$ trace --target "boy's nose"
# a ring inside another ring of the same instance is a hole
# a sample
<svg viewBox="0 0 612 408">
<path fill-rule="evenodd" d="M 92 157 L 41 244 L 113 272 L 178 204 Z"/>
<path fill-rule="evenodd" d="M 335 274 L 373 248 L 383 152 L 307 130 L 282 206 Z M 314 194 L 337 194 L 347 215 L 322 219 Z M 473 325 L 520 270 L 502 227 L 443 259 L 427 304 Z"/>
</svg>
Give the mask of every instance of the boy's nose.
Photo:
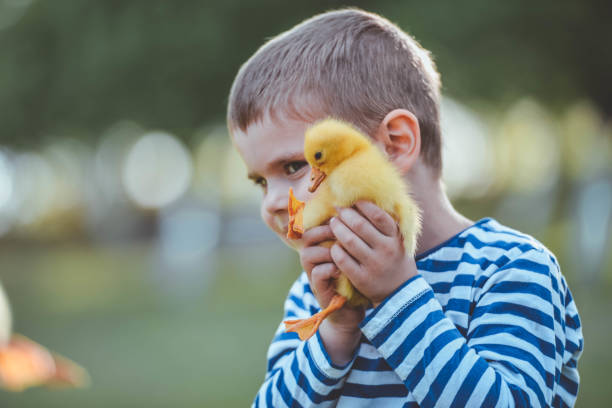
<svg viewBox="0 0 612 408">
<path fill-rule="evenodd" d="M 273 186 L 269 186 L 263 202 L 264 210 L 270 214 L 274 214 L 283 211 L 287 211 L 288 205 L 288 189 L 284 189 L 280 187 L 271 188 Z"/>
</svg>

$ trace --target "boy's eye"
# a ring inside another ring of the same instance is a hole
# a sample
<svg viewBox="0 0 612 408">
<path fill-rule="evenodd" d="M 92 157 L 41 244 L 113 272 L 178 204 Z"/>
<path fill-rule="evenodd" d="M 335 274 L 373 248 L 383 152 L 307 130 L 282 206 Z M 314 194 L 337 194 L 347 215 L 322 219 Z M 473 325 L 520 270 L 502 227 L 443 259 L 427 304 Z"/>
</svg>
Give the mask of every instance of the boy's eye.
<svg viewBox="0 0 612 408">
<path fill-rule="evenodd" d="M 286 173 L 290 175 L 295 173 L 305 166 L 308 163 L 304 161 L 294 161 L 296 162 L 291 162 L 285 165 L 285 169 Z"/>
<path fill-rule="evenodd" d="M 265 178 L 259 177 L 260 178 L 253 179 L 253 183 L 258 186 L 265 189 L 267 186 L 267 182 Z"/>
</svg>

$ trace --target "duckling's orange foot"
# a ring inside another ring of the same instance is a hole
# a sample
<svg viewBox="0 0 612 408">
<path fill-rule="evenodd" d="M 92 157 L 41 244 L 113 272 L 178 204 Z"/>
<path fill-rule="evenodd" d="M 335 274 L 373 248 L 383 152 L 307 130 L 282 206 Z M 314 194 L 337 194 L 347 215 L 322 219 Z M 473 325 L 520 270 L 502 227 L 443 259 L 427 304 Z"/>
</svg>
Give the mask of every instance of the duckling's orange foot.
<svg viewBox="0 0 612 408">
<path fill-rule="evenodd" d="M 321 313 L 318 313 L 306 319 L 290 320 L 284 322 L 286 330 L 286 332 L 296 332 L 301 340 L 306 340 L 313 336 L 316 332 L 324 319 L 321 315 Z"/>
<path fill-rule="evenodd" d="M 297 199 L 293 194 L 292 188 L 290 188 L 289 193 L 289 200 L 288 207 L 289 221 L 287 235 L 287 239 L 300 239 L 304 231 L 303 224 L 303 212 L 305 205 L 305 203 Z"/>
<path fill-rule="evenodd" d="M 290 320 L 284 321 L 286 332 L 296 332 L 301 340 L 306 340 L 313 336 L 317 331 L 322 321 L 335 311 L 341 308 L 345 304 L 347 299 L 343 296 L 339 295 L 335 295 L 332 299 L 327 307 L 309 318 L 305 319 Z"/>
</svg>

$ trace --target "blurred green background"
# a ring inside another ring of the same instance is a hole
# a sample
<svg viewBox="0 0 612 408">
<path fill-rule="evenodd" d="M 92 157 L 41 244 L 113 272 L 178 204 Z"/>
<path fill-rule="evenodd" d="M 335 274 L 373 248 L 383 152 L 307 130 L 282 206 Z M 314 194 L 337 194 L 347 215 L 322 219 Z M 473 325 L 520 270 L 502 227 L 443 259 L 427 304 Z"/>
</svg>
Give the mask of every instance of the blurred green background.
<svg viewBox="0 0 612 408">
<path fill-rule="evenodd" d="M 270 37 L 321 11 L 354 5 L 382 14 L 416 37 L 434 55 L 443 79 L 444 172 L 449 194 L 458 209 L 473 219 L 489 216 L 538 238 L 557 255 L 579 307 L 585 338 L 585 351 L 579 365 L 582 378 L 577 406 L 610 406 L 612 393 L 607 380 L 612 367 L 612 354 L 607 348 L 612 331 L 612 166 L 611 7 L 607 1 L 560 2 L 416 1 L 205 2 L 193 1 L 0 0 L 0 277 L 13 307 L 13 329 L 79 362 L 89 370 L 93 384 L 88 389 L 71 391 L 30 390 L 17 394 L 0 392 L 1 407 L 145 407 L 248 406 L 264 377 L 266 348 L 280 319 L 283 299 L 300 269 L 296 255 L 280 244 L 258 218 L 259 191 L 246 181 L 245 170 L 230 145 L 223 122 L 228 91 L 239 66 Z"/>
</svg>

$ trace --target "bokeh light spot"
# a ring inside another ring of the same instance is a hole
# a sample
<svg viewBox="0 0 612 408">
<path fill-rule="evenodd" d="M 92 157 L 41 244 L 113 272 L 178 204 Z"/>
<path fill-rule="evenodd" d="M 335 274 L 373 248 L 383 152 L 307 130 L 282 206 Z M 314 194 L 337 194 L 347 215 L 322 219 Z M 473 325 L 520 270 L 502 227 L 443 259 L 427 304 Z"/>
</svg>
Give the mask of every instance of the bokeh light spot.
<svg viewBox="0 0 612 408">
<path fill-rule="evenodd" d="M 0 211 L 7 206 L 11 199 L 13 195 L 13 186 L 12 167 L 6 154 L 0 149 Z"/>
<path fill-rule="evenodd" d="M 122 173 L 124 187 L 130 199 L 143 208 L 160 208 L 169 204 L 177 199 L 186 191 L 190 184 L 192 173 L 192 163 L 189 153 L 181 143 L 172 135 L 162 132 L 152 132 L 142 136 L 129 150 Z"/>
</svg>

